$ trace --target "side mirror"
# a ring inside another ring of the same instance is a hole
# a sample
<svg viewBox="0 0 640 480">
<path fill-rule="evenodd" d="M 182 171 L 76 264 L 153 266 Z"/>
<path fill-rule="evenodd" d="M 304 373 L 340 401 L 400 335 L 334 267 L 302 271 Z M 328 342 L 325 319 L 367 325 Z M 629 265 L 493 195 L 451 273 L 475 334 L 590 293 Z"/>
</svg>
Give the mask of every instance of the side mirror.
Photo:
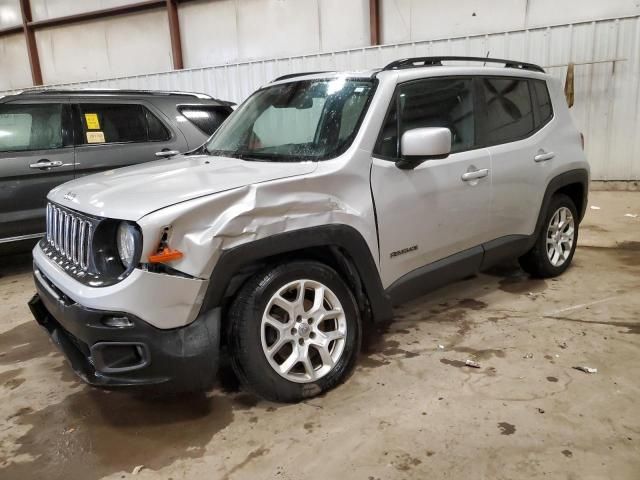
<svg viewBox="0 0 640 480">
<path fill-rule="evenodd" d="M 436 127 L 410 129 L 401 136 L 401 159 L 396 162 L 397 167 L 401 169 L 413 169 L 425 161 L 433 159 L 442 159 L 447 157 L 451 151 L 451 132 L 448 128 Z"/>
</svg>

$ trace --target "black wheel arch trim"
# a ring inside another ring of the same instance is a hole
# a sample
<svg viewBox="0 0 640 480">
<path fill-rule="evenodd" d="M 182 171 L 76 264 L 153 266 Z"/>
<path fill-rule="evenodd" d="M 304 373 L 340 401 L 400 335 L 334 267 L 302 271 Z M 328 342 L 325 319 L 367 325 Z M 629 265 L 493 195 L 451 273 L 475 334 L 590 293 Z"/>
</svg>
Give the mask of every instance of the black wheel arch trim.
<svg viewBox="0 0 640 480">
<path fill-rule="evenodd" d="M 583 193 L 582 205 L 578 213 L 580 223 L 584 217 L 586 211 L 588 200 L 589 174 L 587 169 L 575 169 L 562 173 L 555 177 L 548 183 L 539 212 L 533 239 L 537 236 L 543 226 L 547 210 L 551 201 L 552 196 L 562 188 L 574 184 L 578 184 L 582 185 Z"/>
<path fill-rule="evenodd" d="M 350 275 L 357 288 L 354 294 L 360 303 L 365 295 L 373 321 L 389 321 L 393 316 L 391 302 L 382 285 L 378 269 L 368 245 L 362 235 L 353 227 L 343 224 L 331 224 L 300 229 L 270 236 L 223 251 L 212 272 L 201 309 L 201 313 L 222 305 L 229 294 L 229 290 L 234 288 L 233 280 L 243 269 L 269 258 L 316 247 L 329 248 L 344 271 L 357 273 L 357 275 Z"/>
</svg>

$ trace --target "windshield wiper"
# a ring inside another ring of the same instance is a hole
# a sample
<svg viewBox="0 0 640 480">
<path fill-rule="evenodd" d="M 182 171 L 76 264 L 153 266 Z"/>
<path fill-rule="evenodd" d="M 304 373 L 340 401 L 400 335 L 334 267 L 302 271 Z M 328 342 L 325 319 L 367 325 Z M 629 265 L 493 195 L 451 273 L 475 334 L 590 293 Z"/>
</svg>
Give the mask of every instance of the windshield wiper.
<svg viewBox="0 0 640 480">
<path fill-rule="evenodd" d="M 204 149 L 206 154 L 210 156 L 221 156 L 226 157 L 237 158 L 237 152 L 232 151 L 216 150 L 209 150 L 205 147 Z"/>
<path fill-rule="evenodd" d="M 235 153 L 236 157 L 244 160 L 259 161 L 279 161 L 278 155 L 274 154 L 269 154 L 260 152 L 244 151 L 240 151 Z"/>
<path fill-rule="evenodd" d="M 251 152 L 231 151 L 217 150 L 208 150 L 205 148 L 206 153 L 211 156 L 219 156 L 223 157 L 236 158 L 244 160 L 255 161 L 265 161 L 269 159 L 259 154 L 254 154 Z M 272 159 L 272 156 L 267 157 Z"/>
<path fill-rule="evenodd" d="M 316 161 L 317 159 L 313 157 L 301 155 L 282 155 L 274 153 L 269 153 L 246 151 L 234 151 L 214 150 L 210 151 L 205 149 L 208 154 L 212 156 L 219 156 L 242 159 L 248 161 L 275 162 L 288 162 L 292 163 L 306 161 Z"/>
</svg>

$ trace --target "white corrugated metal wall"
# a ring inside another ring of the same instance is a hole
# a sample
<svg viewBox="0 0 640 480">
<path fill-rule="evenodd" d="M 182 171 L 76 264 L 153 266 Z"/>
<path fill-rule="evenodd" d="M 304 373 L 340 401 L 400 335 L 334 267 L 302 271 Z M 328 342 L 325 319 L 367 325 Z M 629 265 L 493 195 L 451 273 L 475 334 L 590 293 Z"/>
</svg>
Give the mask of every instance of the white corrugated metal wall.
<svg viewBox="0 0 640 480">
<path fill-rule="evenodd" d="M 593 180 L 640 180 L 640 15 L 622 18 L 553 26 L 498 33 L 403 43 L 316 54 L 247 62 L 86 82 L 62 84 L 58 86 L 105 88 L 130 88 L 199 91 L 209 93 L 216 97 L 240 102 L 256 89 L 280 75 L 296 72 L 324 70 L 354 70 L 375 68 L 402 57 L 433 55 L 462 55 L 503 57 L 533 62 L 545 66 L 551 74 L 564 78 L 567 63 L 603 62 L 576 66 L 575 77 L 575 105 L 572 110 L 577 126 L 585 134 L 587 154 L 592 166 Z"/>
</svg>

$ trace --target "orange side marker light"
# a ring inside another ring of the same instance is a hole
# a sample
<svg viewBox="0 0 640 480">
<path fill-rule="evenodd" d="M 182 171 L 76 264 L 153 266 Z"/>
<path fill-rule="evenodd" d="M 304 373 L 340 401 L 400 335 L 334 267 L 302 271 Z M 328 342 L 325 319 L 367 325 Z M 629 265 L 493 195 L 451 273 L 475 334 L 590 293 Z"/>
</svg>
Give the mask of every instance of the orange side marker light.
<svg viewBox="0 0 640 480">
<path fill-rule="evenodd" d="M 165 247 L 164 249 L 156 253 L 149 256 L 149 263 L 165 263 L 171 261 L 180 259 L 183 257 L 183 253 L 178 250 L 174 250 L 169 248 L 170 247 Z"/>
</svg>

